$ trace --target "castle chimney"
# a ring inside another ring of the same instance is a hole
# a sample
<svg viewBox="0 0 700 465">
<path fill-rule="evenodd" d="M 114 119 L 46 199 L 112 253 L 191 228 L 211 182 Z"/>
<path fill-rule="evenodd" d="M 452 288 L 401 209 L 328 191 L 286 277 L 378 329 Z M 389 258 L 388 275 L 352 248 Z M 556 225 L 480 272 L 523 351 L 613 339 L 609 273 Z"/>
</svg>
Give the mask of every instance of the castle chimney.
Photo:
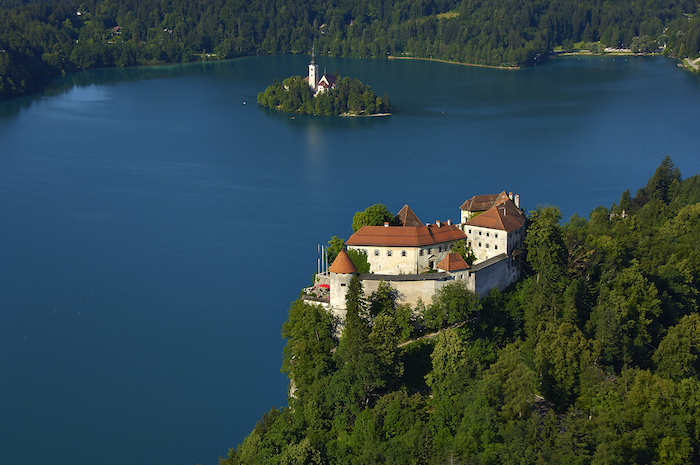
<svg viewBox="0 0 700 465">
<path fill-rule="evenodd" d="M 389 227 L 389 222 L 385 221 L 384 223 L 384 227 Z"/>
<path fill-rule="evenodd" d="M 447 225 L 450 226 L 452 225 L 451 219 L 448 219 L 447 221 Z"/>
<path fill-rule="evenodd" d="M 514 202 L 517 208 L 520 208 L 520 201 L 519 194 L 516 194 L 515 197 Z"/>
<path fill-rule="evenodd" d="M 513 194 L 514 193 L 510 192 L 508 194 L 509 199 L 512 201 L 513 201 Z"/>
<path fill-rule="evenodd" d="M 438 228 L 442 227 L 441 226 L 441 224 L 440 220 L 436 220 L 436 222 L 435 222 Z"/>
</svg>

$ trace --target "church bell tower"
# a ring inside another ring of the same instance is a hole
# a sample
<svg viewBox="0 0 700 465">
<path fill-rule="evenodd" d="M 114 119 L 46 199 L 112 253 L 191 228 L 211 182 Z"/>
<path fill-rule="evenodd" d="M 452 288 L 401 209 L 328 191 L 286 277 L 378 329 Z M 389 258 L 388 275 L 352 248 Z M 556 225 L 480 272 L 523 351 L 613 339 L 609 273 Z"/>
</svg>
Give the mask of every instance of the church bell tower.
<svg viewBox="0 0 700 465">
<path fill-rule="evenodd" d="M 315 45 L 312 50 L 312 56 L 311 61 L 309 65 L 309 72 L 308 79 L 309 85 L 314 94 L 316 93 L 318 84 L 319 76 L 319 67 L 315 60 Z"/>
</svg>

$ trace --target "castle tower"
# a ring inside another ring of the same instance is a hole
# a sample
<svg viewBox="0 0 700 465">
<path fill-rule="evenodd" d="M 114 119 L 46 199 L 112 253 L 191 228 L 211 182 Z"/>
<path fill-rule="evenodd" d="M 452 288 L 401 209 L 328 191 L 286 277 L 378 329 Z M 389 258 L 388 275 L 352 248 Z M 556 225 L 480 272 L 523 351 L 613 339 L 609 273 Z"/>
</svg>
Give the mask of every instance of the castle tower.
<svg viewBox="0 0 700 465">
<path fill-rule="evenodd" d="M 315 45 L 312 50 L 312 57 L 309 67 L 308 81 L 311 89 L 314 94 L 316 93 L 319 79 L 319 67 L 315 60 Z"/>
<path fill-rule="evenodd" d="M 358 271 L 345 250 L 341 250 L 329 269 L 330 273 L 330 305 L 332 313 L 344 322 L 346 311 L 346 296 L 352 275 Z"/>
</svg>

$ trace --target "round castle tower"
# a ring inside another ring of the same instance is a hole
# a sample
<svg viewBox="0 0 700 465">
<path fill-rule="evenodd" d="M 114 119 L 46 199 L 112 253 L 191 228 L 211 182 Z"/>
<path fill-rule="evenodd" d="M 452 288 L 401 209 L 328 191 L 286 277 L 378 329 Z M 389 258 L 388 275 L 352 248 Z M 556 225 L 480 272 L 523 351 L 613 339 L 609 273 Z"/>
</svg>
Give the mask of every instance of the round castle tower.
<svg viewBox="0 0 700 465">
<path fill-rule="evenodd" d="M 332 313 L 342 321 L 345 321 L 346 309 L 346 296 L 351 278 L 358 271 L 345 250 L 341 250 L 329 269 L 330 275 L 330 308 Z"/>
</svg>

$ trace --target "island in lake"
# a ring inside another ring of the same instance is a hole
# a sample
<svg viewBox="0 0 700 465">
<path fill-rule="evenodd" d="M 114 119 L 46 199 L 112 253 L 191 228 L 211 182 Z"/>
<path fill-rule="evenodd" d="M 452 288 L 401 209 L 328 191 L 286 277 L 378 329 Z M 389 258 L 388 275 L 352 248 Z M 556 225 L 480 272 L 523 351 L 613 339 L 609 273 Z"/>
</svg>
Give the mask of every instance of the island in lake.
<svg viewBox="0 0 700 465">
<path fill-rule="evenodd" d="M 390 114 L 391 106 L 389 98 L 386 92 L 381 98 L 367 85 L 355 78 L 341 77 L 337 73 L 329 75 L 324 69 L 323 75 L 319 77 L 319 66 L 316 62 L 314 52 L 312 52 L 312 58 L 308 68 L 308 76 L 303 78 L 299 75 L 288 77 L 281 83 L 276 79 L 264 92 L 260 92 L 257 97 L 258 103 L 266 107 L 292 113 L 328 116 L 382 116 Z"/>
</svg>

